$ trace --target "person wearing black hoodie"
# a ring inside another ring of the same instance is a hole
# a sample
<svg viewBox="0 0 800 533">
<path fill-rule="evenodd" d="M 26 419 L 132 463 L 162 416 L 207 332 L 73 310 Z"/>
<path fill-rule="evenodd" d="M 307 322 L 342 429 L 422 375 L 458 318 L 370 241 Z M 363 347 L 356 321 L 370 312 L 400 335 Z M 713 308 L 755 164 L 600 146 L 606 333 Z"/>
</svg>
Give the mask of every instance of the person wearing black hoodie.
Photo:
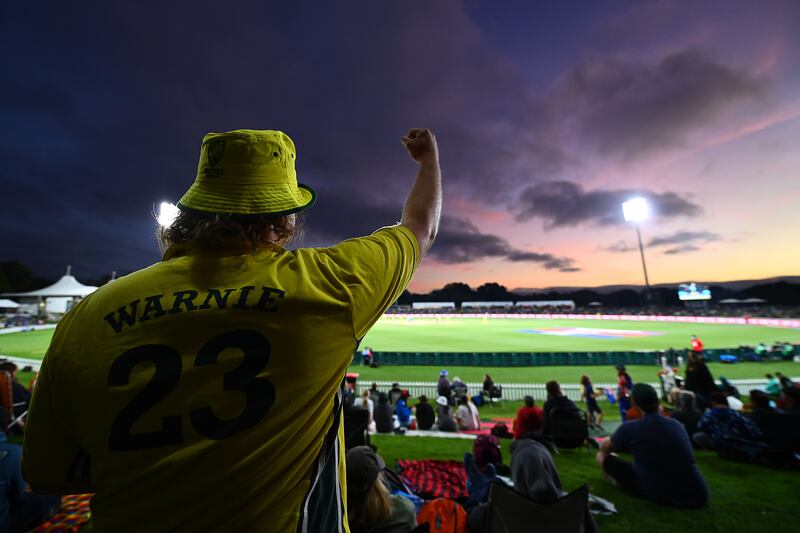
<svg viewBox="0 0 800 533">
<path fill-rule="evenodd" d="M 419 397 L 419 402 L 415 407 L 417 426 L 419 430 L 430 430 L 433 426 L 435 422 L 435 414 L 432 406 L 425 395 Z"/>
<path fill-rule="evenodd" d="M 558 382 L 554 380 L 546 383 L 547 399 L 544 408 L 544 420 L 542 430 L 542 434 L 547 438 L 551 437 L 552 427 L 552 416 L 553 410 L 558 409 L 558 416 L 565 418 L 580 417 L 580 411 L 572 400 L 563 395 Z"/>
<path fill-rule="evenodd" d="M 526 436 L 511 443 L 511 474 L 514 490 L 522 496 L 535 502 L 547 504 L 552 503 L 567 494 L 563 489 L 557 469 L 547 448 L 535 439 L 525 438 L 534 434 L 527 434 Z M 468 509 L 467 525 L 469 533 L 481 533 L 485 531 L 489 502 L 489 487 L 495 471 L 493 467 L 485 469 L 483 473 L 479 472 L 470 453 L 465 458 L 465 467 L 471 485 L 470 498 L 466 505 Z M 584 532 L 589 533 L 597 532 L 597 527 L 587 507 L 585 511 Z"/>
</svg>

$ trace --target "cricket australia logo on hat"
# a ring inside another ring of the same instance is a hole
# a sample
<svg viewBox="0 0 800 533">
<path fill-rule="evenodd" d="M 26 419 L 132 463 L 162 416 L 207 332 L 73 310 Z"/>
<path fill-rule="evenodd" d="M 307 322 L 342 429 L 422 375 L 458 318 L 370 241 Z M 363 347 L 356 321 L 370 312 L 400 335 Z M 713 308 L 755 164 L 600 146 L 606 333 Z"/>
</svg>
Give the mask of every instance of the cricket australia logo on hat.
<svg viewBox="0 0 800 533">
<path fill-rule="evenodd" d="M 226 140 L 217 140 L 209 142 L 207 152 L 207 156 L 208 164 L 212 167 L 216 166 L 219 162 L 223 154 L 225 148 Z"/>
</svg>

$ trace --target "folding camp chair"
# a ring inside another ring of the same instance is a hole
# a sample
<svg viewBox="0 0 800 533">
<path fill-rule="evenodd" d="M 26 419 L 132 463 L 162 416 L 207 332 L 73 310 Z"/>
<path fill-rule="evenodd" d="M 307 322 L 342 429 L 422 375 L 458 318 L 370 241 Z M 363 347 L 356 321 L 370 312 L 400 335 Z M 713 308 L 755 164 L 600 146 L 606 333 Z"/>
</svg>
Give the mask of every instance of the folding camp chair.
<svg viewBox="0 0 800 533">
<path fill-rule="evenodd" d="M 586 484 L 550 504 L 536 502 L 521 495 L 511 488 L 495 482 L 490 488 L 489 507 L 485 531 L 493 533 L 583 533 L 586 529 L 585 524 L 587 512 L 589 490 Z"/>
<path fill-rule="evenodd" d="M 587 419 L 587 414 L 583 411 L 579 409 L 577 417 L 574 410 L 568 410 L 561 408 L 554 408 L 550 414 L 550 425 L 553 444 L 557 454 L 559 448 L 571 449 L 588 446 L 589 437 Z"/>
<path fill-rule="evenodd" d="M 21 432 L 24 428 L 24 422 L 28 412 L 27 409 L 18 416 L 15 415 L 15 408 L 25 405 L 25 402 L 13 403 L 13 394 L 12 377 L 10 372 L 2 371 L 0 374 L 0 405 L 7 410 L 10 418 L 10 423 L 2 431 L 7 432 L 16 426 Z"/>
</svg>

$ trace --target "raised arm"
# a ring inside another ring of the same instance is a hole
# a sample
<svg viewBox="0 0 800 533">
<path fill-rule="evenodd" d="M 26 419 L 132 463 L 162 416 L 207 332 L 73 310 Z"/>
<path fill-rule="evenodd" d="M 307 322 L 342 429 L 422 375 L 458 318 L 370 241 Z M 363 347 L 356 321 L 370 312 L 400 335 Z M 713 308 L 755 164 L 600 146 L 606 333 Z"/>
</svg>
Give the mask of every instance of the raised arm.
<svg viewBox="0 0 800 533">
<path fill-rule="evenodd" d="M 411 129 L 402 141 L 411 156 L 419 165 L 419 170 L 414 184 L 406 200 L 402 215 L 401 223 L 412 231 L 418 239 L 422 257 L 428 252 L 437 234 L 440 220 L 442 199 L 441 182 L 441 172 L 439 164 L 438 148 L 435 137 L 428 129 Z"/>
</svg>

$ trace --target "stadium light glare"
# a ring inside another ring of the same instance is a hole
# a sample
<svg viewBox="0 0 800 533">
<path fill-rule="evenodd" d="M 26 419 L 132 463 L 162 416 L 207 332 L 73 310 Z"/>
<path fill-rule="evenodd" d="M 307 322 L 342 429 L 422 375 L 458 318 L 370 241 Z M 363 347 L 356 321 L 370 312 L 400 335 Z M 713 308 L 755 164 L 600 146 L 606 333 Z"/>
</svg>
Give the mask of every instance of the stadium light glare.
<svg viewBox="0 0 800 533">
<path fill-rule="evenodd" d="M 650 208 L 646 198 L 637 197 L 623 203 L 622 205 L 624 218 L 629 222 L 635 222 L 637 223 L 646 220 L 650 214 Z"/>
<path fill-rule="evenodd" d="M 157 221 L 159 225 L 166 228 L 171 226 L 175 220 L 179 213 L 179 209 L 173 204 L 169 202 L 161 202 L 159 212 L 157 216 Z"/>
</svg>

